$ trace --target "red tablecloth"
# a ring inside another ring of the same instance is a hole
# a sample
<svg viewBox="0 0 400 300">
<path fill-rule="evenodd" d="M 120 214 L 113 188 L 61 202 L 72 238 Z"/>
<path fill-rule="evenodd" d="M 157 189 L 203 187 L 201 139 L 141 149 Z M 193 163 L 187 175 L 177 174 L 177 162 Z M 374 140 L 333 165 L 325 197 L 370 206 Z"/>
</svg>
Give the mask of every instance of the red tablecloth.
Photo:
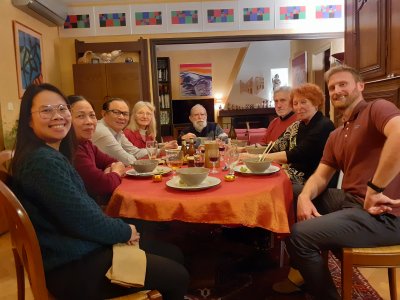
<svg viewBox="0 0 400 300">
<path fill-rule="evenodd" d="M 220 185 L 209 189 L 198 191 L 190 191 L 176 190 L 166 186 L 166 181 L 170 180 L 172 176 L 164 176 L 162 182 L 153 182 L 151 178 L 144 178 L 128 177 L 123 178 L 121 185 L 115 190 L 105 212 L 111 216 L 143 219 L 157 221 L 165 221 L 178 220 L 188 222 L 222 224 L 239 224 L 250 227 L 261 227 L 277 233 L 288 233 L 292 218 L 292 189 L 291 182 L 282 170 L 277 173 L 266 176 L 259 176 L 237 175 L 235 182 L 225 182 L 223 178 L 226 173 L 221 171 L 217 174 L 210 174 L 222 180 Z"/>
</svg>

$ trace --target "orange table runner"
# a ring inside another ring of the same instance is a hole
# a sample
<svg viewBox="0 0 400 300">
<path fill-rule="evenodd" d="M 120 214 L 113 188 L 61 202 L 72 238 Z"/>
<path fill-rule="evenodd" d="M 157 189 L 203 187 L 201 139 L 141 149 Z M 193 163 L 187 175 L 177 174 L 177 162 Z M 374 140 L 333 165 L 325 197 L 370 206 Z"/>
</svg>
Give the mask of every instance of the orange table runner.
<svg viewBox="0 0 400 300">
<path fill-rule="evenodd" d="M 154 182 L 149 178 L 124 177 L 120 186 L 114 192 L 106 209 L 106 213 L 111 216 L 117 217 L 136 218 L 157 221 L 166 221 L 177 220 L 196 223 L 231 224 L 238 224 L 250 227 L 261 227 L 277 233 L 288 233 L 292 218 L 292 185 L 286 174 L 282 170 L 274 174 L 266 176 L 237 175 L 235 182 L 225 182 L 223 178 L 227 173 L 221 171 L 217 174 L 209 174 L 222 180 L 221 184 L 209 189 L 198 191 L 177 190 L 166 186 L 165 182 L 171 179 L 171 176 L 164 176 L 162 182 Z"/>
</svg>

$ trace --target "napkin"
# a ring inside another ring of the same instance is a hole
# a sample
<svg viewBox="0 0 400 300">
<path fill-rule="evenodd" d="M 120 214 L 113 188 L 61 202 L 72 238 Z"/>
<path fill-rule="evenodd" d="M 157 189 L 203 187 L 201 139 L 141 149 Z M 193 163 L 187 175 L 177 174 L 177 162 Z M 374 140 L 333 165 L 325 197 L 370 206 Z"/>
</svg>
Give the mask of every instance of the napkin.
<svg viewBox="0 0 400 300">
<path fill-rule="evenodd" d="M 127 287 L 143 287 L 144 285 L 146 270 L 146 256 L 144 251 L 139 248 L 139 244 L 134 245 L 122 244 L 121 243 L 113 245 L 113 254 L 112 265 L 106 274 L 106 277 L 111 280 L 112 283 L 118 284 Z"/>
</svg>

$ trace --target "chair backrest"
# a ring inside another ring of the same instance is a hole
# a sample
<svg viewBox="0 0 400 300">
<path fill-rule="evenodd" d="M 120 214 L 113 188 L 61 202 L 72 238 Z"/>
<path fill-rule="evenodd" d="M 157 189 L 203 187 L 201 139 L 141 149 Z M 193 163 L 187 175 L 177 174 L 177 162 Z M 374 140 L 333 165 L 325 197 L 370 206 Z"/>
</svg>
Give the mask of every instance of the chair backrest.
<svg viewBox="0 0 400 300">
<path fill-rule="evenodd" d="M 0 151 L 0 180 L 4 182 L 6 182 L 7 181 L 9 172 L 8 171 L 9 162 L 10 162 L 13 155 L 13 151 L 9 150 L 2 150 L 4 151 Z"/>
<path fill-rule="evenodd" d="M 11 150 L 2 150 L 4 151 L 0 151 L 0 180 L 7 183 L 9 177 L 8 173 L 8 167 L 12 157 L 13 153 Z M 2 234 L 8 231 L 8 226 L 6 220 L 4 209 L 0 206 L 0 234 Z"/>
<path fill-rule="evenodd" d="M 11 238 L 13 252 L 18 276 L 18 268 L 23 266 L 27 272 L 30 282 L 31 289 L 35 299 L 48 299 L 49 297 L 48 292 L 46 287 L 45 276 L 40 248 L 34 228 L 25 210 L 13 192 L 8 188 L 4 182 L 0 181 L 0 204 L 3 208 L 6 214 Z"/>
</svg>

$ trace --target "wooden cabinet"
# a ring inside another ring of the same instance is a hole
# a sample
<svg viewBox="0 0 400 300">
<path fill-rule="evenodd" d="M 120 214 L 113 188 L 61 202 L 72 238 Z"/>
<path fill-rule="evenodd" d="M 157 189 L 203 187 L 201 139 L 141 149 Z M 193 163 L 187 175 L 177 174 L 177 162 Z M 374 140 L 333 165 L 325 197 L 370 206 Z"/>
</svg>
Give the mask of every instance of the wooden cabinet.
<svg viewBox="0 0 400 300">
<path fill-rule="evenodd" d="M 171 97 L 171 91 L 170 68 L 170 62 L 168 57 L 158 57 L 157 60 L 157 73 L 158 93 L 158 97 L 155 97 L 155 104 L 159 111 L 159 128 L 160 136 L 173 136 L 172 127 L 172 120 Z"/>
<path fill-rule="evenodd" d="M 346 17 L 345 44 L 346 52 L 345 62 L 359 70 L 366 81 L 394 76 L 400 74 L 400 52 L 397 50 L 400 46 L 400 2 L 397 0 L 349 0 L 345 3 L 347 12 Z"/>
<path fill-rule="evenodd" d="M 137 101 L 144 99 L 141 90 L 141 78 L 140 65 L 137 63 L 111 63 L 107 64 L 73 64 L 74 88 L 75 94 L 82 95 L 93 103 L 98 118 L 102 118 L 100 112 L 104 101 L 111 97 L 118 97 L 128 101 L 131 109 Z"/>
<path fill-rule="evenodd" d="M 345 51 L 345 63 L 358 69 L 366 82 L 365 89 L 363 95 L 366 100 L 372 100 L 378 98 L 383 98 L 393 102 L 400 108 L 400 50 L 400 8 L 400 0 L 347 0 L 346 5 Z"/>
</svg>

